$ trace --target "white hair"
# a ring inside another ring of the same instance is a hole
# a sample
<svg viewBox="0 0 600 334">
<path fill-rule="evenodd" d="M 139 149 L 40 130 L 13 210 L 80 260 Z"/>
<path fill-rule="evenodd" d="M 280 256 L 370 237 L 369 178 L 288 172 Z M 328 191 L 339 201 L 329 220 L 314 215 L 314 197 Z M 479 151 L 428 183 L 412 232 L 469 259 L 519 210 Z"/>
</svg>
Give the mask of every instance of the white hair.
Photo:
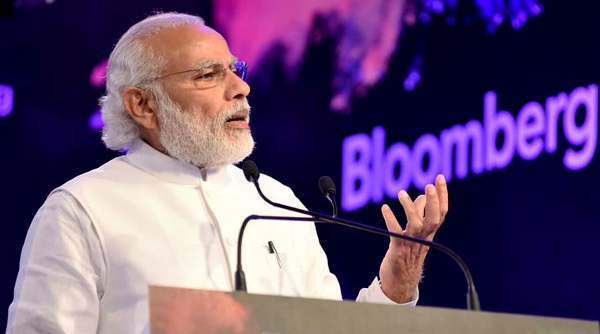
<svg viewBox="0 0 600 334">
<path fill-rule="evenodd" d="M 104 124 L 102 136 L 102 140 L 109 149 L 121 151 L 126 149 L 131 142 L 140 135 L 137 123 L 131 118 L 125 109 L 122 98 L 123 93 L 126 88 L 132 86 L 142 86 L 144 82 L 158 75 L 160 69 L 166 65 L 166 60 L 158 55 L 150 46 L 142 42 L 143 39 L 162 30 L 185 24 L 204 25 L 204 20 L 197 16 L 173 12 L 167 13 L 156 13 L 130 27 L 126 33 L 119 39 L 109 58 L 106 80 L 106 94 L 100 98 L 100 103 L 102 118 Z"/>
</svg>

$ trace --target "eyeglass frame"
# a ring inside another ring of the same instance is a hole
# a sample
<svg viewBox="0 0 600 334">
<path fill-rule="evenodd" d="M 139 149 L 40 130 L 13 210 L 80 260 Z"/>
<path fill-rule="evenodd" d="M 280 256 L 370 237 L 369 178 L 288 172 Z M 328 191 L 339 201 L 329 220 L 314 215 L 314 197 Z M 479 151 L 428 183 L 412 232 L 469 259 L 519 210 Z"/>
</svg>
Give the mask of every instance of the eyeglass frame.
<svg viewBox="0 0 600 334">
<path fill-rule="evenodd" d="M 201 71 L 212 66 L 219 65 L 223 67 L 223 77 L 222 75 L 221 80 L 223 79 L 225 74 L 228 69 L 236 76 L 246 82 L 248 75 L 248 67 L 247 62 L 235 59 L 231 64 L 227 66 L 223 66 L 223 64 L 215 61 L 215 62 L 208 61 L 203 63 L 195 68 L 171 73 L 165 75 L 159 76 L 149 79 L 143 81 L 142 84 L 149 83 L 153 81 L 176 75 L 192 72 Z M 211 86 L 206 88 L 212 88 Z"/>
</svg>

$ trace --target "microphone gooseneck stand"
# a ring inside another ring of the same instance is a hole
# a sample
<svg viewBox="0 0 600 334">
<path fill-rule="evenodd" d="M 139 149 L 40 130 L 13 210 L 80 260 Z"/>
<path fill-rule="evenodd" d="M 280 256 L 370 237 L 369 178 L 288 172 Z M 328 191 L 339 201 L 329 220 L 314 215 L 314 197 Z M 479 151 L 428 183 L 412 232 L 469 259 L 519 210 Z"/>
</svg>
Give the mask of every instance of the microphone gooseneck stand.
<svg viewBox="0 0 600 334">
<path fill-rule="evenodd" d="M 325 222 L 332 223 L 376 234 L 407 240 L 428 246 L 444 253 L 451 257 L 460 267 L 467 281 L 468 286 L 467 293 L 467 309 L 476 311 L 480 310 L 480 304 L 472 276 L 465 262 L 453 251 L 447 247 L 432 241 L 425 240 L 392 232 L 364 224 L 338 218 L 330 217 L 326 215 L 308 210 L 304 210 L 271 201 L 263 193 L 258 182 L 260 174 L 256 165 L 253 161 L 248 160 L 244 162 L 242 169 L 247 180 L 253 183 L 261 198 L 271 205 L 278 208 L 310 216 L 312 217 L 285 217 L 252 215 L 246 218 L 242 224 L 238 239 L 238 248 L 237 252 L 238 258 L 237 269 L 235 274 L 236 288 L 237 291 L 246 291 L 245 275 L 242 269 L 241 256 L 241 249 L 243 232 L 250 220 L 257 219 L 279 220 L 302 221 Z"/>
<path fill-rule="evenodd" d="M 247 292 L 247 287 L 245 278 L 245 274 L 242 268 L 242 241 L 245 229 L 249 222 L 253 220 L 269 220 L 292 221 L 322 222 L 326 222 L 317 219 L 316 221 L 314 217 L 297 217 L 275 216 L 251 215 L 246 217 L 242 224 L 238 237 L 237 250 L 237 268 L 235 274 L 235 290 L 240 291 Z"/>
</svg>

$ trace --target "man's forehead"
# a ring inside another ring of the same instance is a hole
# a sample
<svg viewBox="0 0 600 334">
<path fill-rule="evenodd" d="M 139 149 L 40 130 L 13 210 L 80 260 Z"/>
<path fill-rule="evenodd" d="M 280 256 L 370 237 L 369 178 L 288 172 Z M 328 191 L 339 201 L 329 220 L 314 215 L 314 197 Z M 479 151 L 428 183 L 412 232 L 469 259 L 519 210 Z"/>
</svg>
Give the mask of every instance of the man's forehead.
<svg viewBox="0 0 600 334">
<path fill-rule="evenodd" d="M 215 61 L 226 62 L 232 60 L 233 57 L 230 52 L 227 43 L 223 37 L 213 29 L 207 26 L 183 24 L 171 28 L 167 28 L 149 37 L 146 41 L 150 46 L 162 56 L 166 58 L 170 61 L 180 62 L 185 61 L 188 66 L 194 66 L 203 61 Z"/>
<path fill-rule="evenodd" d="M 171 27 L 165 28 L 145 38 L 147 42 L 158 46 L 167 45 L 172 46 L 177 44 L 198 43 L 223 43 L 227 44 L 224 38 L 215 30 L 207 26 L 201 25 L 182 24 Z"/>
<path fill-rule="evenodd" d="M 197 31 L 204 34 L 215 35 L 216 35 L 222 38 L 222 35 L 219 33 L 214 29 L 210 27 L 205 25 L 193 24 L 184 24 L 173 27 L 176 29 L 178 28 L 183 29 L 188 29 Z"/>
</svg>

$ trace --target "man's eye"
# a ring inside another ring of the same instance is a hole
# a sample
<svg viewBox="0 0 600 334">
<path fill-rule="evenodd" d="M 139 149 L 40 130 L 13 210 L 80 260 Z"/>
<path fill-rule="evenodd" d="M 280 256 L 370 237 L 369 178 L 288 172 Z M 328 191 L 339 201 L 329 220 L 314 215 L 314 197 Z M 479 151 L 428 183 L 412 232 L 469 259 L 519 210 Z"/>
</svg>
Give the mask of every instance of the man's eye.
<svg viewBox="0 0 600 334">
<path fill-rule="evenodd" d="M 205 81 L 211 80 L 216 78 L 218 74 L 216 71 L 211 71 L 207 72 L 201 73 L 197 74 L 194 79 L 196 80 L 200 80 Z"/>
</svg>

